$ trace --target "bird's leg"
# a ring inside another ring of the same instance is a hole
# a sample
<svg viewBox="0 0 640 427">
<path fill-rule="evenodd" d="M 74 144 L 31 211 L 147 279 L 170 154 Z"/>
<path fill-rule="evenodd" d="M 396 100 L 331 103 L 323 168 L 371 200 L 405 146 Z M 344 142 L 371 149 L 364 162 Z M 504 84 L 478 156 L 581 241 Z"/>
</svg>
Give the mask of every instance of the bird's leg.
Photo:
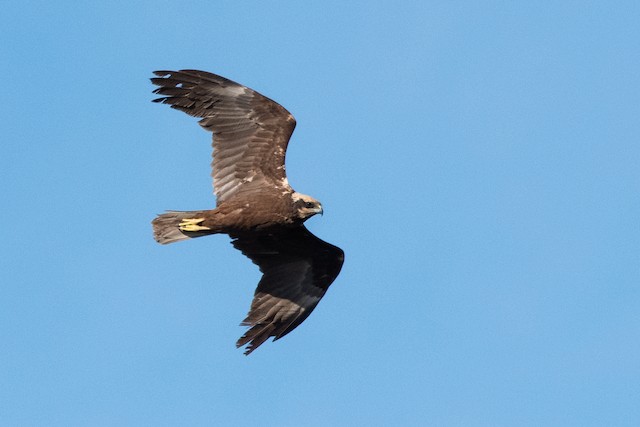
<svg viewBox="0 0 640 427">
<path fill-rule="evenodd" d="M 182 231 L 192 232 L 196 231 L 209 230 L 211 228 L 199 225 L 206 219 L 204 218 L 184 218 L 179 224 L 179 230 Z"/>
</svg>

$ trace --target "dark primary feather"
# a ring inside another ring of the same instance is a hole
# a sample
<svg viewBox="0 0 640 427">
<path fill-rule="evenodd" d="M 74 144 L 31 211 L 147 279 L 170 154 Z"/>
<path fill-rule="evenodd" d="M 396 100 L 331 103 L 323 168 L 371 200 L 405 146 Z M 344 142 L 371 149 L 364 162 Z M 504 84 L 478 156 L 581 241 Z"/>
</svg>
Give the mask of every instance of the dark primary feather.
<svg viewBox="0 0 640 427">
<path fill-rule="evenodd" d="M 343 250 L 323 241 L 302 226 L 294 228 L 281 228 L 272 232 L 250 233 L 232 236 L 234 246 L 258 265 L 263 275 L 259 283 L 248 316 L 241 324 L 250 328 L 237 342 L 238 347 L 247 345 L 245 354 L 249 354 L 270 337 L 274 337 L 274 341 L 289 333 L 307 318 L 341 270 L 344 259 Z"/>
<path fill-rule="evenodd" d="M 296 123 L 294 118 L 283 106 L 253 90 L 220 76 L 206 72 L 194 70 L 182 70 L 178 71 L 154 71 L 155 77 L 150 80 L 159 87 L 153 92 L 164 96 L 153 101 L 167 104 L 190 115 L 202 118 L 199 122 L 201 126 L 213 133 L 213 172 L 214 190 L 219 204 L 232 196 L 247 182 L 260 183 L 271 186 L 290 188 L 286 182 L 285 155 L 288 143 Z"/>
</svg>

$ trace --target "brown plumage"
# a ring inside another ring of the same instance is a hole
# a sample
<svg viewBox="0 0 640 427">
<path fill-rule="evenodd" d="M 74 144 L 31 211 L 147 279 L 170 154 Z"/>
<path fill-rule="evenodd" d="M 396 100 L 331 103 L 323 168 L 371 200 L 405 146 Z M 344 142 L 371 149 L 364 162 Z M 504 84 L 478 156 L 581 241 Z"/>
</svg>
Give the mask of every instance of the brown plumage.
<svg viewBox="0 0 640 427">
<path fill-rule="evenodd" d="M 296 124 L 292 115 L 279 104 L 246 87 L 214 74 L 195 70 L 157 71 L 151 81 L 159 87 L 153 91 L 163 97 L 154 100 L 200 118 L 199 124 L 213 134 L 213 182 L 217 203 L 216 209 L 189 212 L 169 211 L 153 220 L 154 237 L 161 245 L 196 237 L 221 233 L 231 235 L 233 245 L 254 262 L 263 274 L 255 293 L 248 316 L 241 324 L 250 328 L 237 342 L 238 347 L 247 345 L 245 354 L 249 354 L 269 338 L 278 339 L 290 332 L 308 317 L 340 271 L 345 256 L 342 250 L 321 240 L 308 231 L 302 223 L 323 209 L 317 200 L 293 190 L 288 183 L 285 170 L 285 156 L 288 143 Z"/>
</svg>

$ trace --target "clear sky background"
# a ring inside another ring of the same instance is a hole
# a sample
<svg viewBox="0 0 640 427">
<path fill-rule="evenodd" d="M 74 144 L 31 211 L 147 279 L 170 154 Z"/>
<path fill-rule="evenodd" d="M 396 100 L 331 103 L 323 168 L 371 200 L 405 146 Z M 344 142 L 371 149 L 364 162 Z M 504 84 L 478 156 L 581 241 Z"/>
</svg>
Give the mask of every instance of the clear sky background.
<svg viewBox="0 0 640 427">
<path fill-rule="evenodd" d="M 0 182 L 0 425 L 15 426 L 604 426 L 639 426 L 640 420 L 640 3 L 634 1 L 490 2 L 450 1 L 369 1 L 31 2 L 4 2 L 0 31 L 2 76 Z M 260 273 L 220 235 L 161 247 L 152 238 L 150 220 L 165 209 L 187 210 L 214 207 L 210 178 L 210 137 L 188 116 L 152 102 L 151 71 L 192 67 L 218 73 L 255 89 L 283 104 L 299 121 L 286 161 L 292 187 L 322 201 L 326 214 L 307 222 L 314 234 L 346 250 L 344 269 L 311 317 L 292 334 L 245 357 L 235 346 Z"/>
</svg>

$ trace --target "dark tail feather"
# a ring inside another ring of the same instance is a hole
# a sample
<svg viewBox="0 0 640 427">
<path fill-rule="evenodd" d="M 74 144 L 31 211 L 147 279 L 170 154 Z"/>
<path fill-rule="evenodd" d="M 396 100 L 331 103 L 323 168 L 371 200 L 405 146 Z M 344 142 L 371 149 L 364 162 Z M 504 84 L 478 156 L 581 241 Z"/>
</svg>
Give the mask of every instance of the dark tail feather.
<svg viewBox="0 0 640 427">
<path fill-rule="evenodd" d="M 198 211 L 167 211 L 166 213 L 158 215 L 152 222 L 154 237 L 157 242 L 161 244 L 167 244 L 191 238 L 203 236 L 214 233 L 210 231 L 183 231 L 179 229 L 180 224 L 183 220 L 195 218 L 202 215 L 202 212 Z"/>
</svg>

